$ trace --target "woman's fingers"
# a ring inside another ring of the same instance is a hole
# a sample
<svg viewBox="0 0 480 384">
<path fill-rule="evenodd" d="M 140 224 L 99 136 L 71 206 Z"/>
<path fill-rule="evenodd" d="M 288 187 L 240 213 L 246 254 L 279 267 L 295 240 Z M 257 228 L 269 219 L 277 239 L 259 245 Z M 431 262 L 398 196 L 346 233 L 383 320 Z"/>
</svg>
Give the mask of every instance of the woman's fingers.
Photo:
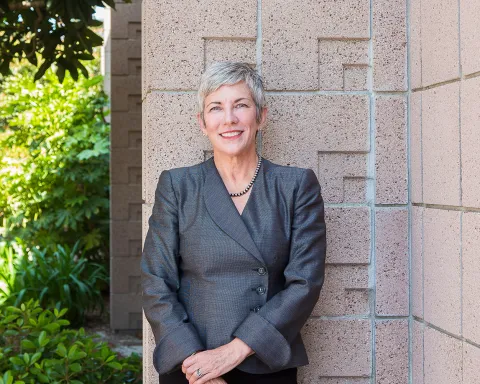
<svg viewBox="0 0 480 384">
<path fill-rule="evenodd" d="M 199 378 L 198 378 L 196 374 L 193 374 L 189 380 L 189 384 L 203 384 L 208 382 L 213 379 L 216 379 L 216 377 L 213 373 L 209 372 Z"/>
</svg>

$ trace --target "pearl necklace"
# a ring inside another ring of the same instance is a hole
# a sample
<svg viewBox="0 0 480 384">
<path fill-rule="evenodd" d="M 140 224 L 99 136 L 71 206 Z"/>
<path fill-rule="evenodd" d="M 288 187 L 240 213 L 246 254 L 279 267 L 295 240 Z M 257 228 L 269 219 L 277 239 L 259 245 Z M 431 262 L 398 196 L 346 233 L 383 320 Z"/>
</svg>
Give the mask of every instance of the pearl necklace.
<svg viewBox="0 0 480 384">
<path fill-rule="evenodd" d="M 232 197 L 236 197 L 241 196 L 248 192 L 249 190 L 253 185 L 253 184 L 255 181 L 258 174 L 262 159 L 262 158 L 257 152 L 257 154 L 259 158 L 256 169 L 254 173 L 254 175 L 252 179 L 245 189 L 243 191 L 236 193 L 230 193 L 228 194 Z"/>
</svg>

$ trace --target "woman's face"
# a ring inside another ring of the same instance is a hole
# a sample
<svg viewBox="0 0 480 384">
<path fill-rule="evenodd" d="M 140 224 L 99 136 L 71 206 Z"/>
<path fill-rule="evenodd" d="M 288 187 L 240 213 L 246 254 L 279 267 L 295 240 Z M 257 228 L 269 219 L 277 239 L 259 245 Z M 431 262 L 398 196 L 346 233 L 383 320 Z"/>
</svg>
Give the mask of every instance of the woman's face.
<svg viewBox="0 0 480 384">
<path fill-rule="evenodd" d="M 240 155 L 255 150 L 255 135 L 261 124 L 264 123 L 266 116 L 266 107 L 264 109 L 260 123 L 257 122 L 256 115 L 256 107 L 248 87 L 243 81 L 232 85 L 224 85 L 213 92 L 206 97 L 204 107 L 204 123 L 199 113 L 197 118 L 203 132 L 207 135 L 213 146 L 215 152 L 222 152 L 229 155 Z"/>
</svg>

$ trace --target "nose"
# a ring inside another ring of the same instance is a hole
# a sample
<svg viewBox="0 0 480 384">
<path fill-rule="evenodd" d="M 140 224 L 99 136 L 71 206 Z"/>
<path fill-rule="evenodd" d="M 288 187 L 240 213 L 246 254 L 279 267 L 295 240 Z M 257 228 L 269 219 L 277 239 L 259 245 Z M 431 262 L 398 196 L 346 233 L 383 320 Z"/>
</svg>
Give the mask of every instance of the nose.
<svg viewBox="0 0 480 384">
<path fill-rule="evenodd" d="M 235 111 L 233 107 L 231 108 L 225 108 L 225 124 L 230 124 L 228 125 L 235 124 L 238 122 L 238 119 L 236 115 L 235 116 Z"/>
</svg>

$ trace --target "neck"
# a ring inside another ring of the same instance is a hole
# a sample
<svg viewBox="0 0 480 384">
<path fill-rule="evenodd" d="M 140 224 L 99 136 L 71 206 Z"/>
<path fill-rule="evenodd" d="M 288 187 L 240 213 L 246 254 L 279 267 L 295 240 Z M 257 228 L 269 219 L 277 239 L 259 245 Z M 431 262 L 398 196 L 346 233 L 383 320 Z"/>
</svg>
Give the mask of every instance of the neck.
<svg viewBox="0 0 480 384">
<path fill-rule="evenodd" d="M 255 151 L 255 147 L 253 150 L 241 155 L 231 156 L 227 154 L 214 152 L 214 162 L 217 169 L 225 184 L 234 188 L 242 188 L 252 180 L 259 159 Z"/>
</svg>

